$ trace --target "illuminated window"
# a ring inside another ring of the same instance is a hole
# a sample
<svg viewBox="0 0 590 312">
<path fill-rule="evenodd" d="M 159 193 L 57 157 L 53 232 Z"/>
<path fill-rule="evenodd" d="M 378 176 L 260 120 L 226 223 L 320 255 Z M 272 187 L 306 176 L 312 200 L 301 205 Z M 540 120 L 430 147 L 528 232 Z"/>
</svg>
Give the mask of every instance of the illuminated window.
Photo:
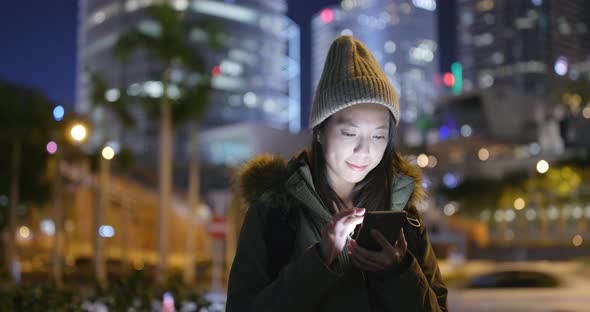
<svg viewBox="0 0 590 312">
<path fill-rule="evenodd" d="M 394 53 L 396 50 L 396 45 L 393 41 L 389 40 L 385 42 L 384 47 L 385 52 L 390 53 Z"/>
<path fill-rule="evenodd" d="M 412 0 L 412 3 L 415 7 L 430 11 L 432 11 L 436 10 L 436 1 L 432 0 Z"/>
<path fill-rule="evenodd" d="M 494 8 L 494 2 L 491 0 L 481 0 L 476 4 L 476 8 L 479 12 L 483 12 L 491 10 Z"/>
<path fill-rule="evenodd" d="M 244 7 L 238 5 L 214 1 L 210 1 L 201 0 L 192 2 L 192 9 L 197 12 L 202 13 L 208 15 L 215 16 L 235 21 L 253 24 L 257 22 L 258 18 L 258 14 L 254 10 Z"/>
<path fill-rule="evenodd" d="M 461 16 L 461 23 L 466 26 L 469 26 L 473 24 L 474 20 L 473 13 L 469 12 L 463 12 Z"/>
<path fill-rule="evenodd" d="M 486 32 L 473 38 L 474 45 L 478 47 L 486 46 L 492 44 L 494 41 L 494 36 L 490 33 Z"/>
</svg>

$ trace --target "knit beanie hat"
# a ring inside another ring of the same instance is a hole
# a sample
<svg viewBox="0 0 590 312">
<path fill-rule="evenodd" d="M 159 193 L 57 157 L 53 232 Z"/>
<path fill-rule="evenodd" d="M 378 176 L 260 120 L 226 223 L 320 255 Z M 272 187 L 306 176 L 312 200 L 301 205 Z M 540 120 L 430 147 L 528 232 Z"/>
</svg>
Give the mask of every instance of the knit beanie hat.
<svg viewBox="0 0 590 312">
<path fill-rule="evenodd" d="M 315 93 L 310 115 L 310 128 L 317 126 L 330 116 L 345 108 L 357 104 L 370 103 L 383 105 L 390 110 L 397 126 L 400 117 L 398 96 L 396 92 L 378 63 L 367 47 L 361 42 L 350 36 L 339 36 L 330 46 L 327 57 L 320 80 Z"/>
</svg>

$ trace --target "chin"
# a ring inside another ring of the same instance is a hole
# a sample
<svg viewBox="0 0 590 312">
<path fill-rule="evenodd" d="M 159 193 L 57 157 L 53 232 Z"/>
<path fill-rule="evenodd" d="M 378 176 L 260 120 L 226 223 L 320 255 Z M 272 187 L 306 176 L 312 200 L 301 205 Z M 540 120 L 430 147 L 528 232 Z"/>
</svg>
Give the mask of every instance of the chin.
<svg viewBox="0 0 590 312">
<path fill-rule="evenodd" d="M 345 180 L 350 183 L 355 183 L 355 184 L 361 181 L 365 178 L 367 174 L 356 174 L 352 173 L 345 176 Z"/>
</svg>

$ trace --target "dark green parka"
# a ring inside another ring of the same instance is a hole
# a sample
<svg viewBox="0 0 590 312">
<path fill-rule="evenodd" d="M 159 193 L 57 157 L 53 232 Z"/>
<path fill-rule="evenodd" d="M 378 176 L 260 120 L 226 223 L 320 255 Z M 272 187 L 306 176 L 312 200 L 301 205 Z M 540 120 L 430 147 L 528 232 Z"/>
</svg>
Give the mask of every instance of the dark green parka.
<svg viewBox="0 0 590 312">
<path fill-rule="evenodd" d="M 405 225 L 404 230 L 408 246 L 408 252 L 401 267 L 396 270 L 391 269 L 376 273 L 363 273 L 351 265 L 345 248 L 332 265 L 326 266 L 321 260 L 318 250 L 322 227 L 333 218 L 324 208 L 314 188 L 305 152 L 288 162 L 277 157 L 261 156 L 251 161 L 242 169 L 239 180 L 242 194 L 249 206 L 241 230 L 236 253 L 230 272 L 226 312 L 253 311 L 320 311 L 324 312 L 369 311 L 447 311 L 447 289 L 442 281 L 436 258 L 429 241 L 425 226 L 420 222 L 416 205 L 424 197 L 419 170 L 405 161 L 394 165 L 396 174 L 392 182 L 391 210 L 406 210 L 410 219 Z M 273 277 L 268 268 L 277 252 L 267 249 L 265 230 L 270 209 L 280 209 L 280 215 L 285 217 L 295 236 L 289 262 Z"/>
</svg>

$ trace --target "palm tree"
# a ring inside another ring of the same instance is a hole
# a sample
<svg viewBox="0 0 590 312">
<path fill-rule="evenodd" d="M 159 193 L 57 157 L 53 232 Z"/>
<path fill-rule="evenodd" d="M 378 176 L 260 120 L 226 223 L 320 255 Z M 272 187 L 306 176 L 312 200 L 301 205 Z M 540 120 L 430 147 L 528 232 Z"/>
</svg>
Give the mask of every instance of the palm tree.
<svg viewBox="0 0 590 312">
<path fill-rule="evenodd" d="M 10 153 L 0 153 L 0 164 L 9 164 L 8 170 L 0 169 L 0 194 L 9 194 L 8 201 L 8 208 L 5 215 L 0 217 L 0 228 L 5 226 L 5 263 L 10 272 L 17 261 L 14 238 L 16 227 L 16 210 L 19 203 L 32 202 L 42 202 L 48 199 L 50 186 L 48 182 L 42 178 L 47 170 L 49 157 L 44 147 L 50 139 L 50 134 L 56 131 L 57 125 L 53 120 L 52 113 L 53 104 L 38 91 L 0 81 L 0 98 L 4 99 L 0 107 L 0 146 L 7 146 Z M 19 283 L 17 274 L 11 274 L 13 284 Z M 8 220 L 7 224 L 2 224 L 4 220 Z"/>
<path fill-rule="evenodd" d="M 172 187 L 172 143 L 174 122 L 178 125 L 189 117 L 198 115 L 205 110 L 204 103 L 196 103 L 188 99 L 205 98 L 199 92 L 210 89 L 207 82 L 204 86 L 198 82 L 179 84 L 174 84 L 171 80 L 172 70 L 181 70 L 187 73 L 197 73 L 201 77 L 208 77 L 208 73 L 205 62 L 197 50 L 190 45 L 192 29 L 199 28 L 206 31 L 210 39 L 215 37 L 211 24 L 205 24 L 197 25 L 189 22 L 177 11 L 167 4 L 151 6 L 147 10 L 147 15 L 157 26 L 157 32 L 147 33 L 138 28 L 133 28 L 122 34 L 115 46 L 115 54 L 125 63 L 129 62 L 131 53 L 140 49 L 146 52 L 160 64 L 159 79 L 163 90 L 161 95 L 156 95 L 155 100 L 143 97 L 140 102 L 145 105 L 146 111 L 153 113 L 151 117 L 159 119 L 160 133 L 159 187 L 160 191 L 159 210 L 159 260 L 157 274 L 157 281 L 161 283 L 167 279 L 168 227 L 168 210 L 171 205 Z"/>
<path fill-rule="evenodd" d="M 94 238 L 94 258 L 95 276 L 98 283 L 102 286 L 106 286 L 106 269 L 104 255 L 104 246 L 102 237 L 99 234 L 99 227 L 103 224 L 107 199 L 110 161 L 99 155 L 99 179 L 97 202 L 95 207 Z M 116 117 L 123 126 L 128 128 L 134 126 L 134 121 L 126 106 L 125 95 L 120 95 L 111 99 L 107 99 L 108 88 L 102 77 L 97 73 L 91 73 L 91 83 L 92 91 L 90 96 L 93 109 L 102 108 L 106 110 Z M 107 140 L 105 117 L 103 118 L 97 128 L 100 133 L 100 142 L 98 152 L 100 155 L 102 148 L 106 146 Z"/>
</svg>

